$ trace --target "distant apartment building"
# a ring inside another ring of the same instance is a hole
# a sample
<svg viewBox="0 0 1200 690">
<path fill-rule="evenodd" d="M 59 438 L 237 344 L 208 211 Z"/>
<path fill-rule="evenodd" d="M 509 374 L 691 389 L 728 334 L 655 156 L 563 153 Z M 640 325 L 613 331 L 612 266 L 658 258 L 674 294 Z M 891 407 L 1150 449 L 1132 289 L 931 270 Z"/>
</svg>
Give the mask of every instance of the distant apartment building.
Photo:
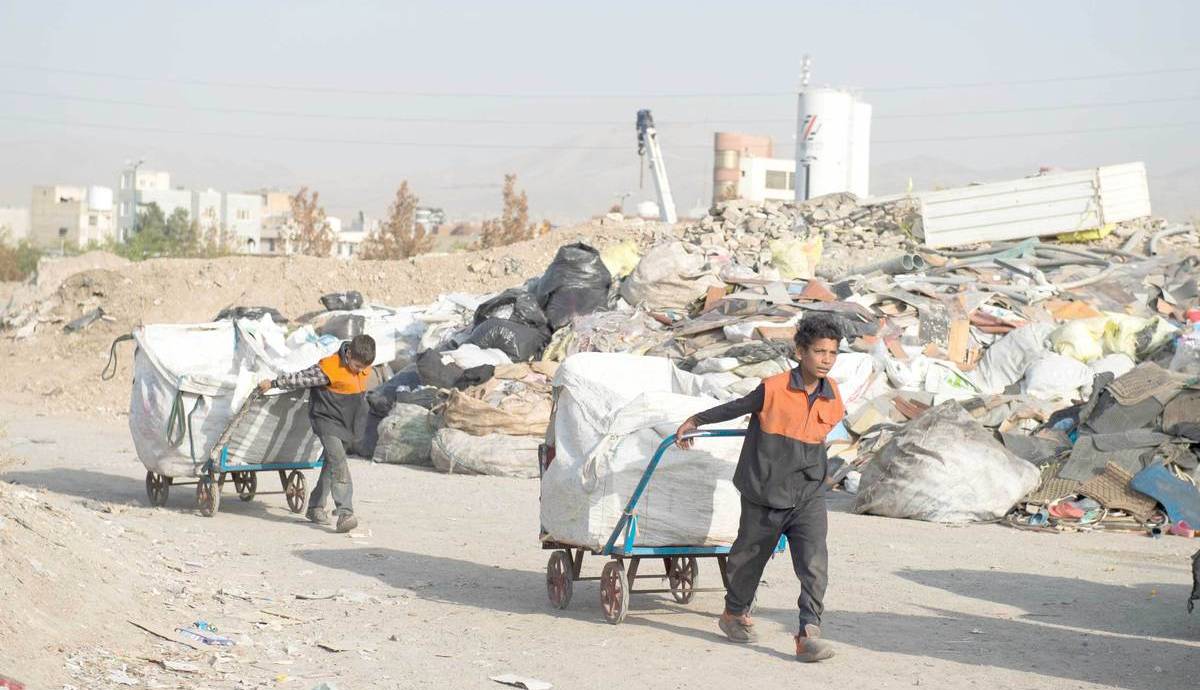
<svg viewBox="0 0 1200 690">
<path fill-rule="evenodd" d="M 30 209 L 25 207 L 0 207 L 0 241 L 15 245 L 29 237 L 31 221 L 30 216 Z"/>
<path fill-rule="evenodd" d="M 38 247 L 53 249 L 64 249 L 68 247 L 84 247 L 92 243 L 102 243 L 114 238 L 116 227 L 112 188 L 98 186 L 84 187 L 60 185 L 34 186 L 30 214 L 29 240 Z"/>
<path fill-rule="evenodd" d="M 352 259 L 356 257 L 359 251 L 361 244 L 368 234 L 364 231 L 349 229 L 344 229 L 335 235 L 335 249 L 334 254 L 337 258 L 346 259 Z"/>
<path fill-rule="evenodd" d="M 205 232 L 223 230 L 231 236 L 236 251 L 243 253 L 259 253 L 262 243 L 264 209 L 267 199 L 258 193 L 228 193 L 212 189 L 196 190 L 170 186 L 170 174 L 164 171 L 138 170 L 129 169 L 121 173 L 118 214 L 121 237 L 127 237 L 135 230 L 138 214 L 155 203 L 167 218 L 179 210 L 186 211 L 189 219 L 196 221 L 199 229 Z"/>
<path fill-rule="evenodd" d="M 792 201 L 795 197 L 795 159 L 775 159 L 771 137 L 725 132 L 716 132 L 714 139 L 713 203 L 733 199 L 741 199 L 758 202 L 769 200 Z"/>
<path fill-rule="evenodd" d="M 446 214 L 444 210 L 440 208 L 424 207 L 418 207 L 415 211 L 415 224 L 422 226 L 428 232 L 432 232 L 437 228 L 446 223 Z"/>
</svg>

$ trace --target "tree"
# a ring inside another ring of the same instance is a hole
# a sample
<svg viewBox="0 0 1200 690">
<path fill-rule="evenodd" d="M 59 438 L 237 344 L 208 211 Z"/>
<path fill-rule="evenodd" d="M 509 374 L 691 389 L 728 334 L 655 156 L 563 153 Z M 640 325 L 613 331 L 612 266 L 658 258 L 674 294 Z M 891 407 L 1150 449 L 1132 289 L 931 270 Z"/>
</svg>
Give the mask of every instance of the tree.
<svg viewBox="0 0 1200 690">
<path fill-rule="evenodd" d="M 293 252 L 314 256 L 330 256 L 334 243 L 334 236 L 325 211 L 319 204 L 319 193 L 314 190 L 310 192 L 307 187 L 302 187 L 291 199 L 291 221 L 288 225 L 287 238 Z"/>
<path fill-rule="evenodd" d="M 528 222 L 528 198 L 524 191 L 516 192 L 516 174 L 506 174 L 502 193 L 503 209 L 501 218 L 484 221 L 482 230 L 481 243 L 482 248 L 491 248 L 531 239 L 549 233 L 550 225 L 547 220 L 537 227 Z"/>
<path fill-rule="evenodd" d="M 425 228 L 415 222 L 416 209 L 419 199 L 410 191 L 407 181 L 402 181 L 391 206 L 388 217 L 383 223 L 377 233 L 365 239 L 360 250 L 360 256 L 365 259 L 388 260 L 403 259 L 432 251 L 434 238 L 426 232 Z"/>
<path fill-rule="evenodd" d="M 23 281 L 36 271 L 38 262 L 44 253 L 28 241 L 23 239 L 15 244 L 11 242 L 7 228 L 0 228 L 0 281 Z"/>
</svg>

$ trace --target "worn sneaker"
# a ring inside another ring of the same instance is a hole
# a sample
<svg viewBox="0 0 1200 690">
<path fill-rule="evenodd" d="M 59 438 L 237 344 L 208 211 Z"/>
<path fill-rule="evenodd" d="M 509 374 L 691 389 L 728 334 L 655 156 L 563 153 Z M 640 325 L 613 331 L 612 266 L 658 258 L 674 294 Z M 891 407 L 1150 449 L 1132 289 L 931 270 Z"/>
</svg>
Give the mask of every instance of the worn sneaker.
<svg viewBox="0 0 1200 690">
<path fill-rule="evenodd" d="M 743 644 L 756 642 L 758 638 L 753 622 L 748 614 L 734 615 L 727 611 L 722 613 L 719 620 L 719 627 L 731 641 Z"/>
<path fill-rule="evenodd" d="M 809 663 L 822 661 L 833 657 L 835 653 L 833 646 L 827 641 L 820 639 L 820 629 L 817 625 L 804 625 L 803 631 L 795 636 L 796 648 L 796 657 L 798 661 Z"/>
<path fill-rule="evenodd" d="M 311 508 L 306 511 L 305 516 L 311 522 L 320 525 L 325 525 L 329 523 L 329 515 L 322 509 Z"/>
<path fill-rule="evenodd" d="M 351 513 L 343 513 L 338 518 L 336 526 L 336 531 L 339 533 L 344 533 L 349 532 L 356 528 L 358 524 L 357 518 Z"/>
</svg>

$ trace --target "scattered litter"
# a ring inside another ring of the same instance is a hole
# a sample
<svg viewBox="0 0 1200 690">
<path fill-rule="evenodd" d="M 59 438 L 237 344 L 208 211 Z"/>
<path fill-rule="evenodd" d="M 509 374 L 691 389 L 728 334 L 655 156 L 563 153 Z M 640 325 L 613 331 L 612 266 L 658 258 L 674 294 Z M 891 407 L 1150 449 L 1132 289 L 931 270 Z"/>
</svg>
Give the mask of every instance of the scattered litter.
<svg viewBox="0 0 1200 690">
<path fill-rule="evenodd" d="M 207 631 L 195 625 L 190 628 L 176 628 L 176 632 L 178 632 L 186 639 L 196 641 L 206 645 L 217 646 L 235 646 L 234 640 L 226 636 Z"/>
<path fill-rule="evenodd" d="M 528 690 L 549 690 L 554 686 L 547 682 L 527 677 L 520 676 L 513 674 L 502 674 L 504 675 L 491 676 L 490 680 L 494 681 L 501 684 Z"/>
</svg>

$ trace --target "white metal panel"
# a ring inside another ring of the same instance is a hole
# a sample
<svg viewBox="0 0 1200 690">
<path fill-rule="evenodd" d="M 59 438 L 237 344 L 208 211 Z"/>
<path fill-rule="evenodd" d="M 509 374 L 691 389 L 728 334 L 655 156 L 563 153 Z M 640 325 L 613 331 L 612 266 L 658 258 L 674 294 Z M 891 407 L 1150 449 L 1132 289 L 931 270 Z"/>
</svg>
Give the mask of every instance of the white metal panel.
<svg viewBox="0 0 1200 690">
<path fill-rule="evenodd" d="M 1010 181 L 919 194 L 925 243 L 933 248 L 981 242 L 1029 238 L 1095 228 L 1107 224 L 1150 215 L 1150 206 L 1144 164 L 1133 163 L 1082 171 L 1053 174 Z"/>
</svg>

